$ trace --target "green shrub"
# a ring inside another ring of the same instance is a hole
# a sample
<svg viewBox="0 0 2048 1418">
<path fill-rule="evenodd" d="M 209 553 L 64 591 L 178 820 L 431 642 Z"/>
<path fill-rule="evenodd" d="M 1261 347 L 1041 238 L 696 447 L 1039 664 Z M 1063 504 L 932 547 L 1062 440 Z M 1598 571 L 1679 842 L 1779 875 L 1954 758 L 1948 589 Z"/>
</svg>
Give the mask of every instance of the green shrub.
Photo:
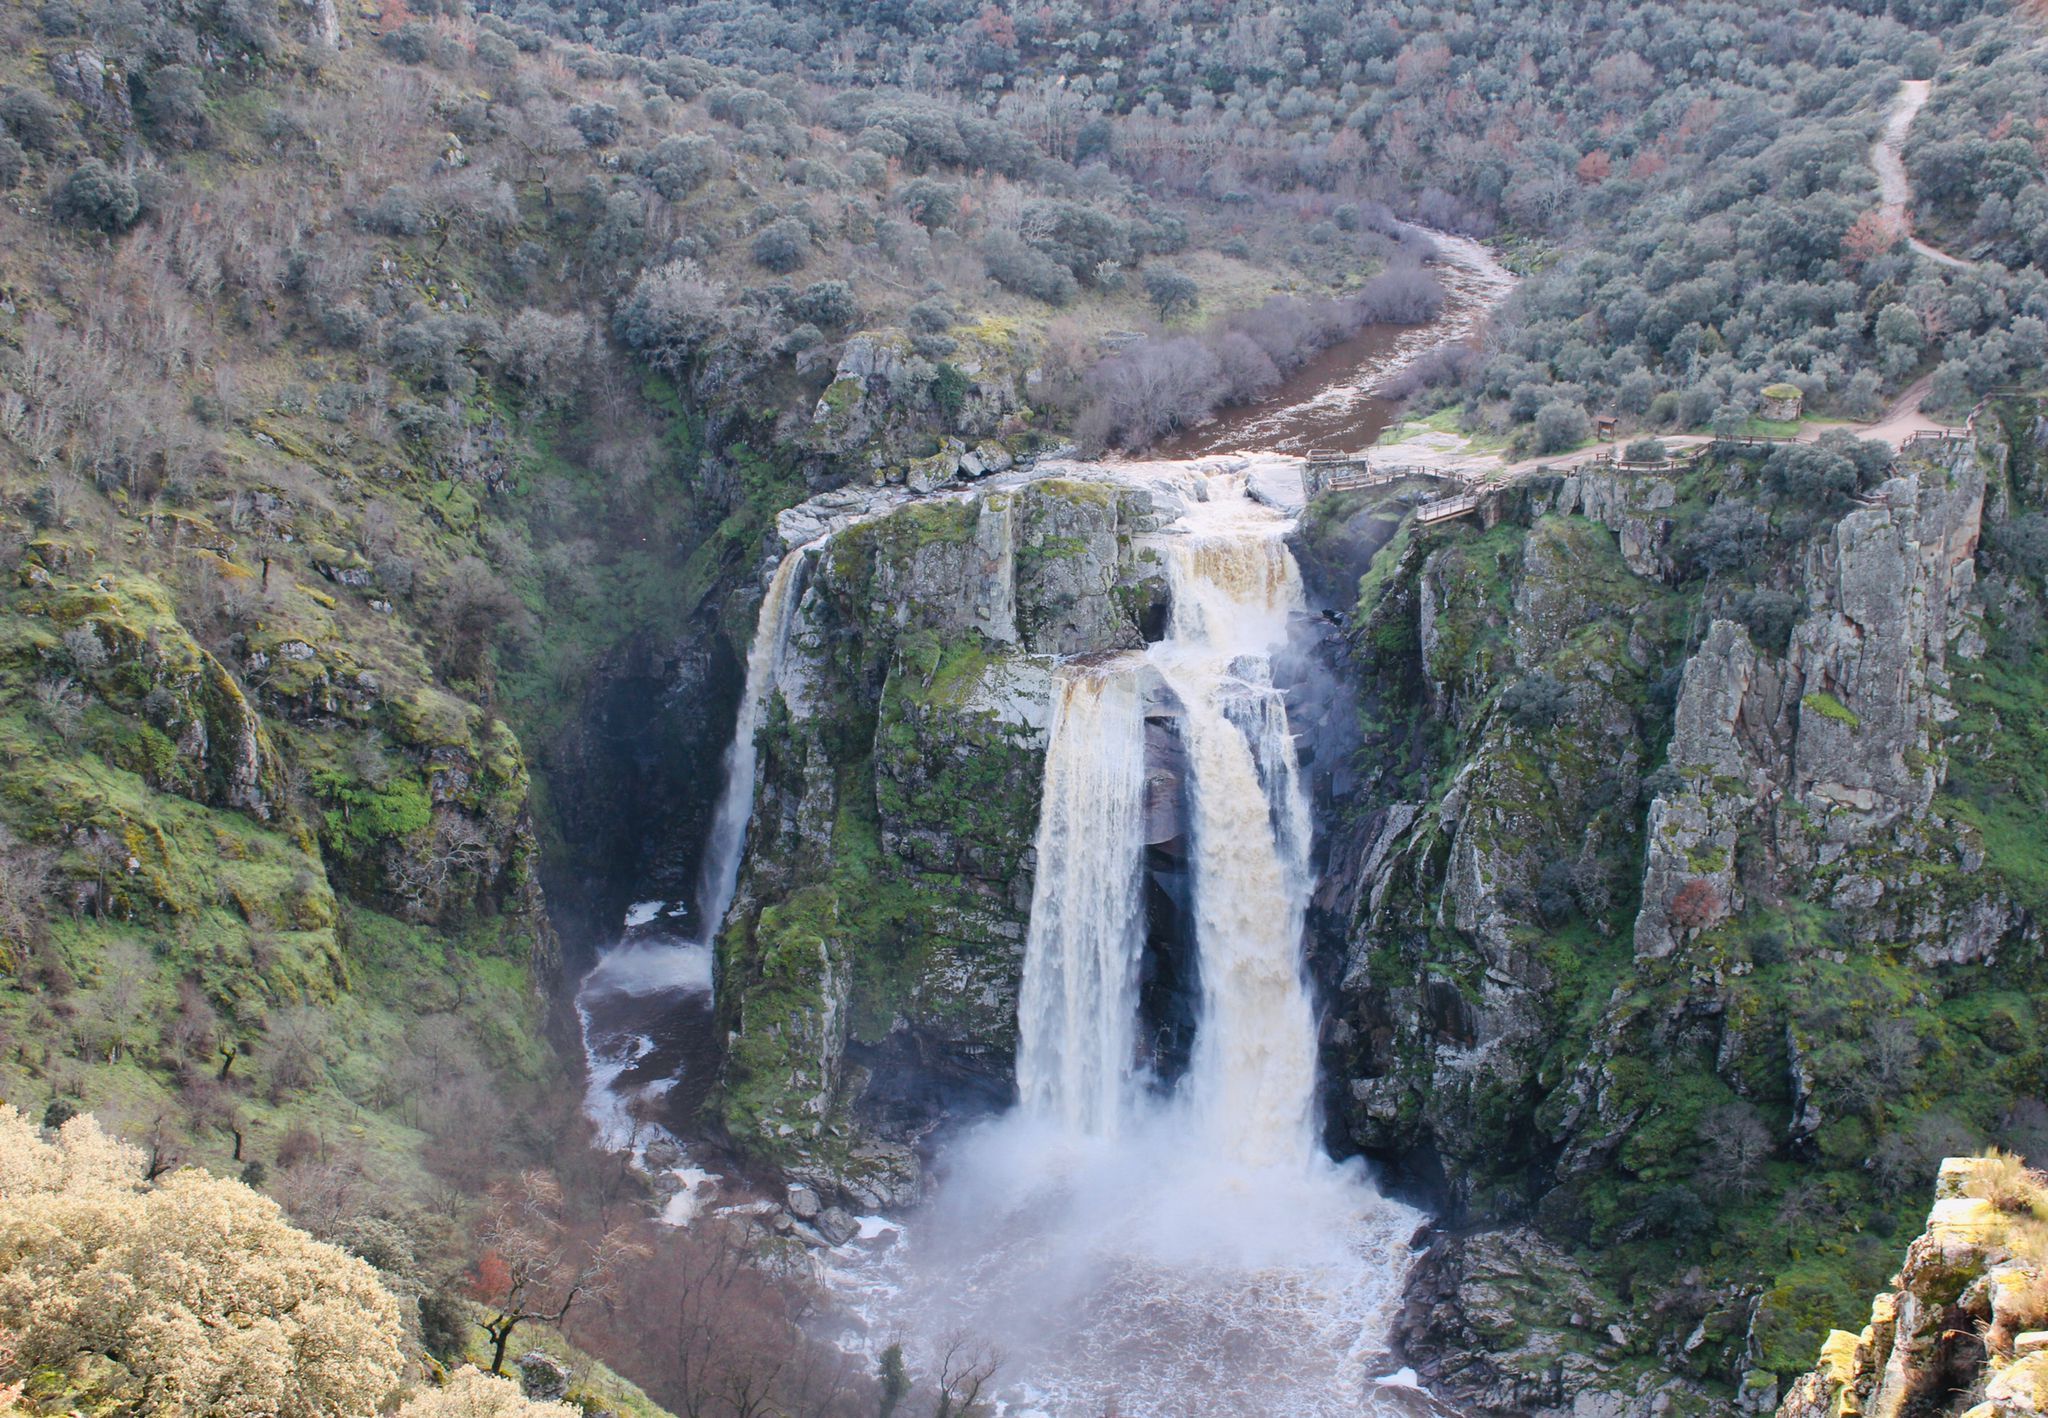
<svg viewBox="0 0 2048 1418">
<path fill-rule="evenodd" d="M 143 91 L 142 113 L 153 132 L 164 141 L 184 146 L 199 146 L 207 140 L 209 128 L 205 107 L 205 93 L 198 70 L 186 65 L 174 64 L 158 69 L 148 75 Z"/>
<path fill-rule="evenodd" d="M 71 134 L 71 125 L 61 110 L 49 99 L 35 90 L 10 87 L 0 91 L 0 123 L 26 150 L 46 155 L 54 155 Z"/>
<path fill-rule="evenodd" d="M 802 222 L 792 218 L 780 218 L 756 234 L 749 252 L 756 263 L 779 274 L 801 269 L 809 259 L 810 231 Z"/>
<path fill-rule="evenodd" d="M 1199 306 L 1200 288 L 1192 278 L 1180 272 L 1165 268 L 1151 267 L 1144 274 L 1144 284 L 1148 298 L 1162 317 L 1191 312 Z"/>
<path fill-rule="evenodd" d="M 141 202 L 133 182 L 94 157 L 85 161 L 66 178 L 55 196 L 53 205 L 60 218 L 72 224 L 113 234 L 127 230 L 139 217 Z"/>
<path fill-rule="evenodd" d="M 1078 293 L 1078 285 L 1070 271 L 1010 232 L 997 232 L 989 235 L 982 244 L 981 252 L 990 277 L 1006 289 L 1035 298 L 1053 306 L 1065 306 Z"/>
<path fill-rule="evenodd" d="M 1535 415 L 1536 447 L 1537 453 L 1554 453 L 1575 447 L 1590 437 L 1591 425 L 1584 407 L 1561 400 L 1554 400 L 1541 406 Z"/>
</svg>

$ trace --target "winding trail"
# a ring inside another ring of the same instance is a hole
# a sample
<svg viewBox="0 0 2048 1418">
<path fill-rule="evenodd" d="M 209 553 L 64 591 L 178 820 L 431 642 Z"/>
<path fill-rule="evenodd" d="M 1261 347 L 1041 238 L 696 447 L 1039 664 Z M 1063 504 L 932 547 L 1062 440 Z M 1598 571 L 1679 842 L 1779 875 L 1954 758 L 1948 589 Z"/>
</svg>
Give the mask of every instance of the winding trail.
<svg viewBox="0 0 2048 1418">
<path fill-rule="evenodd" d="M 1905 236 L 1911 249 L 1923 257 L 1954 269 L 1968 269 L 1973 264 L 1913 236 L 1912 191 L 1900 150 L 1913 121 L 1931 94 L 1931 80 L 1904 80 L 1880 136 L 1870 149 L 1870 161 L 1879 178 L 1882 216 Z"/>
<path fill-rule="evenodd" d="M 1626 441 L 1598 443 L 1576 451 L 1505 462 L 1495 453 L 1471 450 L 1457 435 L 1436 435 L 1429 438 L 1376 447 L 1368 452 L 1376 463 L 1411 467 L 1421 471 L 1486 484 L 1507 482 L 1542 471 L 1563 471 L 1618 454 Z M 1921 411 L 1933 381 L 1931 375 L 1916 380 L 1899 394 L 1878 418 L 1869 423 L 1829 422 L 1804 425 L 1787 442 L 1813 442 L 1827 432 L 1842 430 L 1898 448 L 1914 435 L 1952 432 L 1958 425 L 1940 421 Z M 1709 435 L 1681 434 L 1657 436 L 1668 450 L 1691 448 L 1716 441 Z"/>
</svg>

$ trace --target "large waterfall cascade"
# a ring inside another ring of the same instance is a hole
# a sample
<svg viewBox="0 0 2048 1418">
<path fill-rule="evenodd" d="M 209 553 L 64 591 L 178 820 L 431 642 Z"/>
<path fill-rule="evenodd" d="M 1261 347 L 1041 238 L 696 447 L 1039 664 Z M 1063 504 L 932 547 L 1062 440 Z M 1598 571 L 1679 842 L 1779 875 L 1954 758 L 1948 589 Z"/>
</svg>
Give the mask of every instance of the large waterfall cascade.
<svg viewBox="0 0 2048 1418">
<path fill-rule="evenodd" d="M 1514 281 L 1478 244 L 1436 233 L 1451 301 L 1430 327 L 1382 332 L 1328 386 L 1294 387 L 1192 435 L 1179 457 L 1241 449 L 1231 460 L 1121 464 L 1106 471 L 1183 510 L 1157 541 L 1173 582 L 1168 638 L 1144 652 L 1061 666 L 1056 681 L 1020 1011 L 1017 1110 L 947 1145 L 935 1200 L 907 1221 L 902 1245 L 834 1253 L 828 1275 L 870 1326 L 849 1343 L 931 1350 L 953 1335 L 981 1339 L 1006 1351 L 1003 1411 L 1009 1415 L 1326 1415 L 1406 1411 L 1366 1377 L 1389 1325 L 1418 1214 L 1378 1197 L 1359 1164 L 1333 1164 L 1317 1145 L 1315 1015 L 1301 960 L 1303 912 L 1311 886 L 1308 812 L 1272 659 L 1301 603 L 1285 515 L 1246 497 L 1248 483 L 1299 486 L 1289 449 L 1368 443 L 1385 421 L 1378 381 L 1427 351 L 1469 340 Z M 781 560 L 762 605 L 692 920 L 666 902 L 640 903 L 578 992 L 591 1080 L 588 1107 L 607 1146 L 651 1156 L 632 1104 L 662 1089 L 667 1058 L 640 1022 L 689 1001 L 710 1030 L 711 944 L 734 897 L 754 795 L 756 731 L 780 677 L 811 542 Z M 981 498 L 976 539 L 984 564 L 971 608 L 975 627 L 996 643 L 1017 644 L 1013 508 L 1001 493 L 1041 474 L 1022 468 L 955 495 Z M 899 488 L 867 495 L 826 494 L 777 518 L 787 542 L 809 541 L 912 499 Z M 1164 891 L 1174 903 L 1173 964 L 1146 976 L 1147 899 Z M 1173 1024 L 1150 1018 L 1164 1078 L 1149 1074 L 1140 998 L 1164 989 Z M 683 1165 L 669 1218 L 686 1222 L 707 1178 Z M 1145 862 L 1175 832 L 1167 887 Z M 1172 769 L 1146 761 L 1148 741 L 1176 758 Z M 1192 935 L 1196 999 L 1184 994 Z"/>
<path fill-rule="evenodd" d="M 941 1157 L 937 1194 L 896 1248 L 843 1270 L 839 1282 L 876 1331 L 926 1342 L 966 1332 L 1005 1351 L 1009 1412 L 1063 1415 L 1251 1414 L 1330 1415 L 1373 1411 L 1379 1390 L 1367 1376 L 1395 1303 L 1417 1214 L 1378 1196 L 1359 1164 L 1333 1164 L 1317 1143 L 1315 1011 L 1302 960 L 1304 911 L 1311 887 L 1309 810 L 1283 702 L 1270 666 L 1303 602 L 1284 515 L 1245 496 L 1244 475 L 1211 466 L 1127 465 L 1120 474 L 1150 481 L 1184 512 L 1156 541 L 1169 573 L 1173 606 L 1166 638 L 1145 651 L 1062 666 L 1056 685 L 1020 1004 L 1019 1108 L 953 1143 Z M 1186 753 L 1184 797 L 1201 999 L 1190 1067 L 1170 1092 L 1158 1088 L 1138 1061 L 1138 981 L 1146 935 L 1143 898 L 1146 716 L 1171 716 Z"/>
<path fill-rule="evenodd" d="M 1016 1074 L 1024 1111 L 1088 1133 L 1114 1135 L 1127 1120 L 1133 1100 L 1131 1065 L 1136 1039 L 1138 977 L 1144 934 L 1141 832 L 1145 786 L 1143 703 L 1138 679 L 1127 666 L 1072 668 L 1059 677 L 1044 781 L 1026 968 L 1019 995 L 1020 1043 Z"/>
</svg>

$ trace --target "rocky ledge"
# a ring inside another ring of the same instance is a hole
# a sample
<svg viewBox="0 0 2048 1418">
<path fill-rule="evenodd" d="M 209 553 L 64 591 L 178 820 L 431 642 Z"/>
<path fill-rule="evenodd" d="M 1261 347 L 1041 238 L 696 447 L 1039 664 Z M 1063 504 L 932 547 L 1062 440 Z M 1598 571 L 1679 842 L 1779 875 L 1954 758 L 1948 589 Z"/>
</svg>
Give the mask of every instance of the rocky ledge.
<svg viewBox="0 0 2048 1418">
<path fill-rule="evenodd" d="M 2008 1155 L 1950 1158 L 1942 1163 L 1926 1230 L 1910 1244 L 1892 1289 L 1875 1296 L 1869 1323 L 1857 1334 L 1834 1330 L 1824 1341 L 1816 1368 L 1792 1383 L 1777 1418 L 1898 1418 L 1902 1415 L 1960 1414 L 1967 1418 L 2021 1418 L 2048 1413 L 2048 1180 Z"/>
</svg>

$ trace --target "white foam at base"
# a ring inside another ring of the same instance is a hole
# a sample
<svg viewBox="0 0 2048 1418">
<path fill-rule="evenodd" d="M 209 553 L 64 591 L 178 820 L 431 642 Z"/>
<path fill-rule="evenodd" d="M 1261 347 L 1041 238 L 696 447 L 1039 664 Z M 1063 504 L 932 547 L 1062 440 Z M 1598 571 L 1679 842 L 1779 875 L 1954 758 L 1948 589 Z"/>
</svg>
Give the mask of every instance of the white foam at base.
<svg viewBox="0 0 2048 1418">
<path fill-rule="evenodd" d="M 662 993 L 709 993 L 713 986 L 713 949 L 709 944 L 690 941 L 663 941 L 622 945 L 606 952 L 585 978 L 578 997 L 614 994 L 641 996 Z"/>
</svg>

